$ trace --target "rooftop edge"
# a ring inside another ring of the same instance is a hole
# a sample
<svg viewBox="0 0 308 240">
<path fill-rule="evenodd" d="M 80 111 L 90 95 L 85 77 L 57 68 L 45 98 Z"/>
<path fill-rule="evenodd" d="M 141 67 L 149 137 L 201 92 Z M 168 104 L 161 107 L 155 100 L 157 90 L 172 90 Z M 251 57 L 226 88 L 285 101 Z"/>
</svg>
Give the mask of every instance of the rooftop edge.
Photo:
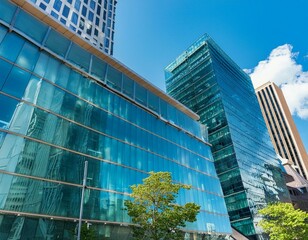
<svg viewBox="0 0 308 240">
<path fill-rule="evenodd" d="M 25 0 L 9 0 L 26 11 L 44 23 L 49 25 L 67 38 L 94 55 L 103 60 L 110 65 L 123 73 L 138 83 L 158 96 L 184 113 L 188 116 L 195 120 L 199 120 L 200 119 L 199 115 L 198 115 L 176 100 L 169 96 L 167 94 L 157 87 L 120 62 L 114 58 L 104 53 L 73 32 L 53 18 L 39 9 L 33 4 Z"/>
</svg>

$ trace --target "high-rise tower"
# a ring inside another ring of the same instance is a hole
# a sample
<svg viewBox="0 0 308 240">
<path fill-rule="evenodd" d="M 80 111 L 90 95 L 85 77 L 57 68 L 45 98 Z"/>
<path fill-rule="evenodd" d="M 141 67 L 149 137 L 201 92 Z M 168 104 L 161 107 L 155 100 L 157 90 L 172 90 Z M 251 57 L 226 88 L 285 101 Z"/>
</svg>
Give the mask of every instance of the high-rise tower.
<svg viewBox="0 0 308 240">
<path fill-rule="evenodd" d="M 114 37 L 115 15 L 117 0 L 26 0 L 35 4 L 36 6 L 56 19 L 74 32 L 90 42 L 95 46 L 107 53 L 111 55 L 113 54 L 113 41 Z"/>
<path fill-rule="evenodd" d="M 272 201 L 290 200 L 277 157 L 270 140 L 250 78 L 225 54 L 209 36 L 205 35 L 198 40 L 165 69 L 167 90 L 170 95 L 197 113 L 200 117 L 200 121 L 208 126 L 209 136 L 209 141 L 212 145 L 212 150 L 217 172 L 221 182 L 232 226 L 252 239 L 256 239 L 262 233 L 257 226 L 259 219 L 256 211 Z"/>
<path fill-rule="evenodd" d="M 265 121 L 273 144 L 277 154 L 286 159 L 291 160 L 297 172 L 302 175 L 306 179 L 308 179 L 308 156 L 290 112 L 282 91 L 277 85 L 271 82 L 268 82 L 257 88 L 256 91 L 258 99 L 262 112 Z"/>
</svg>

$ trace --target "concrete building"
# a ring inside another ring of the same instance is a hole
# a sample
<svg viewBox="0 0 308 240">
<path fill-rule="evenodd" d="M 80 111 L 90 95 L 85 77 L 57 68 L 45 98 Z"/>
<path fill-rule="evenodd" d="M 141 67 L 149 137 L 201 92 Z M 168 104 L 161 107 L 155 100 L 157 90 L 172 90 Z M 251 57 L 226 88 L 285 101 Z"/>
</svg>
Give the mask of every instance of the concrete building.
<svg viewBox="0 0 308 240">
<path fill-rule="evenodd" d="M 115 13 L 117 0 L 26 0 L 48 14 L 71 30 L 90 42 L 90 43 L 106 53 L 112 55 L 113 53 L 115 18 Z"/>
<path fill-rule="evenodd" d="M 262 208 L 267 204 L 274 201 L 290 201 L 289 196 L 276 154 L 274 150 L 250 79 L 220 48 L 209 36 L 204 35 L 193 44 L 165 69 L 167 93 L 195 112 L 200 116 L 200 121 L 208 127 L 209 135 L 209 141 L 212 145 L 212 150 L 216 169 L 221 182 L 232 226 L 250 239 L 262 239 L 262 230 L 256 225 L 260 219 L 257 213 L 258 209 Z"/>
<path fill-rule="evenodd" d="M 295 167 L 296 171 L 300 174 L 306 179 L 308 179 L 308 156 L 302 141 L 299 133 L 294 122 L 287 104 L 282 91 L 278 86 L 271 82 L 267 82 L 269 83 L 264 84 L 256 89 L 258 99 L 266 125 L 270 134 L 271 140 L 274 146 L 276 153 L 280 155 L 282 158 L 287 159 L 291 161 Z"/>
<path fill-rule="evenodd" d="M 290 161 L 286 159 L 281 159 L 281 161 L 285 170 L 284 173 L 287 185 L 294 208 L 303 210 L 304 211 L 308 212 L 308 181 L 299 174 L 295 169 L 294 164 Z"/>
</svg>

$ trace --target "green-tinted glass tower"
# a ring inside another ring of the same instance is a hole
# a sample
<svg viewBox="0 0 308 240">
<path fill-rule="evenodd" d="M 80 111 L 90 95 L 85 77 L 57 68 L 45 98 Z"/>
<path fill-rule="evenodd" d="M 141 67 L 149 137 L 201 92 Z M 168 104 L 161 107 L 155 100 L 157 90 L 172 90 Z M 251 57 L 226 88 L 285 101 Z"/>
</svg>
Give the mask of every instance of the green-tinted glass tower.
<svg viewBox="0 0 308 240">
<path fill-rule="evenodd" d="M 167 93 L 191 109 L 199 115 L 202 123 L 208 125 L 209 135 L 209 142 L 213 145 L 212 148 L 216 169 L 221 182 L 232 226 L 250 238 L 257 239 L 262 233 L 257 224 L 260 219 L 257 215 L 257 210 L 274 201 L 288 201 L 289 197 L 276 155 L 270 140 L 254 91 L 250 78 L 225 54 L 209 36 L 205 35 L 198 40 L 165 69 L 166 77 Z"/>
</svg>

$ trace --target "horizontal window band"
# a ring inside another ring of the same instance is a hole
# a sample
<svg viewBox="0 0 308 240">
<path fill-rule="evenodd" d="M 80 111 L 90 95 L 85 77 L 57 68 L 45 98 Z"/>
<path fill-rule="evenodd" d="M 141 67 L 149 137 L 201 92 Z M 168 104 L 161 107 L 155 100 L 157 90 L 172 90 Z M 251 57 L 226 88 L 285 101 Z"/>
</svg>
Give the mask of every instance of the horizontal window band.
<svg viewBox="0 0 308 240">
<path fill-rule="evenodd" d="M 4 214 L 15 215 L 21 217 L 36 217 L 36 218 L 40 217 L 52 220 L 56 220 L 69 221 L 76 222 L 77 225 L 79 219 L 77 218 L 66 217 L 54 215 L 39 214 L 35 213 L 24 212 L 5 210 L 0 210 L 0 214 Z M 133 226 L 134 224 L 126 222 L 117 222 L 101 220 L 91 219 L 87 219 L 83 218 L 82 221 L 85 222 L 101 224 L 113 224 L 111 225 Z M 228 217 L 228 215 L 219 215 L 211 213 L 209 214 L 213 215 L 222 216 Z"/>
<path fill-rule="evenodd" d="M 69 149 L 52 144 L 48 143 L 38 139 L 33 138 L 20 134 L 3 129 L 0 129 L 0 132 L 4 132 L 10 134 L 30 140 L 36 142 L 46 145 L 56 148 L 72 153 L 82 156 L 111 164 L 116 165 L 121 167 L 130 169 L 134 171 L 143 173 L 148 174 L 148 172 L 121 164 L 113 162 L 112 161 L 93 156 L 82 153 Z M 192 185 L 192 189 L 194 189 L 198 191 L 203 192 L 221 197 L 223 197 L 224 196 L 213 192 L 211 192 L 197 188 L 193 186 Z M 43 178 L 45 182 L 46 181 L 52 181 L 54 180 Z M 81 185 L 72 183 L 72 185 L 81 186 Z M 28 175 L 23 175 L 24 177 L 28 177 Z M 5 171 L 7 173 L 11 173 L 6 171 Z M 67 182 L 63 182 L 64 184 Z M 217 179 L 219 182 L 218 178 Z"/>
<path fill-rule="evenodd" d="M 48 83 L 60 89 L 65 92 L 70 94 L 75 97 L 109 114 L 138 128 L 155 136 L 164 140 L 181 148 L 207 160 L 213 162 L 213 161 L 208 158 L 185 147 L 180 145 L 177 143 L 165 138 L 165 137 L 159 135 L 132 122 L 131 122 L 124 118 L 105 109 L 101 107 L 96 104 L 89 101 L 70 91 L 64 88 L 33 72 L 29 70 L 22 67 L 15 63 L 10 61 L 7 59 L 0 56 L 0 60 L 1 59 L 25 71 L 38 78 L 43 80 Z M 199 141 L 200 143 L 200 139 L 196 136 L 192 135 L 184 129 L 174 124 L 167 120 L 165 120 L 159 116 L 155 114 L 150 110 L 145 109 L 137 103 L 137 105 L 147 112 L 149 114 L 153 115 L 157 118 L 164 122 L 164 123 L 181 131 L 187 134 L 194 139 Z M 4 94 L 13 98 L 14 98 L 19 101 L 23 101 L 32 105 L 35 106 L 34 104 L 12 96 L 3 92 L 2 93 Z M 208 146 L 212 146 L 209 143 L 202 140 L 202 143 L 207 145 Z M 123 98 L 129 101 L 128 102 L 132 103 L 136 105 L 136 104 L 125 97 Z M 52 113 L 52 111 L 38 106 L 37 107 L 44 109 L 47 111 Z M 117 94 L 115 94 L 121 96 L 119 97 L 124 97 L 118 94 Z M 110 92 L 114 93 L 114 90 Z M 105 88 L 105 85 L 102 87 Z"/>
<path fill-rule="evenodd" d="M 51 114 L 61 119 L 63 119 L 74 124 L 86 129 L 90 131 L 92 131 L 104 136 L 115 140 L 141 150 L 152 154 L 181 166 L 192 170 L 208 176 L 213 178 L 218 179 L 218 178 L 214 176 L 196 169 L 190 167 L 180 163 L 174 160 L 159 154 L 160 153 L 153 152 L 149 150 L 139 146 L 130 143 L 118 138 L 114 137 L 102 132 L 84 125 L 80 123 L 70 119 L 58 114 L 53 112 L 50 110 L 33 104 L 33 103 L 23 100 L 19 99 L 4 92 L 0 91 L 0 95 L 1 94 L 14 99 L 18 101 L 23 102 L 30 106 L 34 107 Z M 211 162 L 213 161 L 207 160 Z"/>
</svg>

